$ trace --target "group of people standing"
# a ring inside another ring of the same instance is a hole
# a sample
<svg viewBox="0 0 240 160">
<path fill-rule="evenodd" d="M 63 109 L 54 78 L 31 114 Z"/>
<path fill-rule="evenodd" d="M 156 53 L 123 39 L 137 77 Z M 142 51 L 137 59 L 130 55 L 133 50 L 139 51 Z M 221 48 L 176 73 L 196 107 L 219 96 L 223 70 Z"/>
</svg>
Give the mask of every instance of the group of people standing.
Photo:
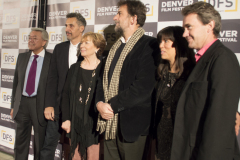
<svg viewBox="0 0 240 160">
<path fill-rule="evenodd" d="M 104 160 L 111 160 L 216 160 L 240 160 L 240 155 L 235 130 L 238 131 L 239 121 L 238 103 L 240 95 L 240 75 L 239 64 L 234 53 L 220 42 L 217 38 L 221 28 L 221 16 L 210 3 L 198 2 L 183 8 L 183 26 L 170 26 L 163 29 L 159 32 L 156 38 L 145 35 L 142 27 L 145 23 L 147 9 L 141 1 L 120 1 L 118 5 L 119 9 L 117 14 L 113 19 L 115 23 L 115 31 L 121 35 L 111 48 L 107 57 L 101 57 L 107 42 L 101 34 L 90 32 L 83 34 L 87 21 L 78 13 L 68 13 L 66 23 L 66 34 L 69 41 L 57 44 L 52 54 L 45 51 L 48 40 L 48 34 L 44 29 L 33 28 L 29 36 L 29 52 L 19 54 L 14 77 L 11 108 L 11 115 L 17 124 L 15 146 L 14 151 L 16 160 L 27 160 L 29 143 L 31 136 L 31 128 L 34 127 L 34 160 L 53 160 L 56 147 L 61 134 L 61 128 L 66 131 L 71 146 L 70 157 L 74 160 L 81 159 L 98 160 L 100 147 L 99 142 L 99 135 L 104 134 Z M 151 155 L 153 149 L 155 154 Z"/>
</svg>

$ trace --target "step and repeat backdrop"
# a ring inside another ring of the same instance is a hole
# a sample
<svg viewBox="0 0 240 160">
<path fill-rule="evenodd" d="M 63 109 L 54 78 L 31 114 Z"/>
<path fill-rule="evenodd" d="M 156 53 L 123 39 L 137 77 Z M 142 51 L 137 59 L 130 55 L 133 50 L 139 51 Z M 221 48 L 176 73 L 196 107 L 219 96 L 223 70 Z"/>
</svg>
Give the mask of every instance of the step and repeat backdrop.
<svg viewBox="0 0 240 160">
<path fill-rule="evenodd" d="M 1 76 L 0 93 L 0 150 L 13 154 L 14 143 L 15 139 L 15 124 L 10 115 L 10 108 L 12 87 L 14 71 L 18 54 L 28 50 L 27 41 L 28 43 L 28 35 L 32 27 L 37 27 L 38 7 L 38 0 L 0 0 L 0 38 L 0 51 L 1 57 L 0 72 Z M 67 40 L 65 32 L 65 27 L 66 15 L 71 12 L 77 12 L 82 14 L 85 18 L 87 22 L 87 26 L 85 32 L 91 31 L 103 34 L 107 42 L 106 50 L 109 50 L 118 37 L 114 31 L 114 23 L 113 18 L 117 13 L 118 9 L 117 4 L 118 0 L 48 0 L 47 9 L 47 25 L 46 29 L 49 34 L 49 43 L 47 49 L 48 51 L 52 52 L 56 44 Z M 182 18 L 181 11 L 183 7 L 198 1 L 199 0 L 140 0 L 147 6 L 147 17 L 145 25 L 143 26 L 146 35 L 156 37 L 158 31 L 165 27 L 175 25 L 182 26 Z M 222 19 L 222 29 L 219 36 L 219 40 L 225 45 L 235 52 L 240 61 L 240 48 L 238 34 L 240 30 L 240 5 L 237 0 L 204 0 L 209 3 L 210 3 L 220 12 Z M 55 160 L 61 159 L 62 151 L 62 147 L 59 143 L 55 153 Z M 33 152 L 32 147 L 34 142 L 31 140 L 29 159 L 33 159 Z"/>
</svg>

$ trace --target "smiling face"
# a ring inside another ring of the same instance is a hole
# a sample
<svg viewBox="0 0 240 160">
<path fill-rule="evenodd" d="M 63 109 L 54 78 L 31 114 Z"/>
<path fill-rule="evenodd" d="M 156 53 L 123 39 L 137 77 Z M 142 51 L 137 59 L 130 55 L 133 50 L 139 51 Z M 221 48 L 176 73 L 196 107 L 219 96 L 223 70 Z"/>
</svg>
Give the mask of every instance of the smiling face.
<svg viewBox="0 0 240 160">
<path fill-rule="evenodd" d="M 190 14 L 184 17 L 183 21 L 183 25 L 184 29 L 183 37 L 185 37 L 188 42 L 189 49 L 190 48 L 191 48 L 199 50 L 205 46 L 208 42 L 208 37 L 210 32 L 209 31 L 208 25 L 205 25 L 198 19 L 197 14 L 193 13 Z"/>
<path fill-rule="evenodd" d="M 77 24 L 77 20 L 74 16 L 73 18 L 68 18 L 66 21 L 65 27 L 66 26 L 65 32 L 66 30 L 67 39 L 71 41 L 71 42 L 75 40 L 76 39 L 77 39 L 82 36 L 82 33 L 84 29 L 84 26 L 80 26 Z"/>
<path fill-rule="evenodd" d="M 40 53 L 43 49 L 43 48 L 46 43 L 46 41 L 42 39 L 42 33 L 38 31 L 31 31 L 30 36 L 29 34 L 28 45 L 29 50 L 33 51 L 34 54 L 36 54 Z"/>
<path fill-rule="evenodd" d="M 80 46 L 81 56 L 84 57 L 88 57 L 93 56 L 95 55 L 96 57 L 96 51 L 97 53 L 98 49 L 94 44 L 91 38 L 87 37 L 83 39 Z"/>
<path fill-rule="evenodd" d="M 128 28 L 129 28 L 131 20 L 131 16 L 128 13 L 127 9 L 127 5 L 122 5 L 121 7 L 120 5 L 118 12 L 116 16 L 114 16 L 113 20 L 114 20 L 116 25 L 115 26 L 115 31 L 121 34 L 121 36 L 123 32 Z"/>
<path fill-rule="evenodd" d="M 165 60 L 169 61 L 170 64 L 174 64 L 175 61 L 176 51 L 175 47 L 173 47 L 173 41 L 169 40 L 171 39 L 162 38 L 161 42 L 159 46 L 159 47 L 161 51 L 161 58 Z"/>
</svg>

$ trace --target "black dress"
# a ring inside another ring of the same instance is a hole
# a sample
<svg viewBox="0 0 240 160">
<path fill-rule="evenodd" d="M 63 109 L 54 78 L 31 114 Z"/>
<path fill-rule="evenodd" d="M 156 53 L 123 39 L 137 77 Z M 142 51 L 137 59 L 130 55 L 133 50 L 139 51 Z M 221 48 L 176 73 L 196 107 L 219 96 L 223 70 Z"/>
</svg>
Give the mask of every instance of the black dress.
<svg viewBox="0 0 240 160">
<path fill-rule="evenodd" d="M 180 97 L 181 92 L 184 85 L 185 81 L 183 77 L 181 77 L 177 79 L 177 73 L 170 73 L 169 71 L 169 73 L 163 76 L 162 80 L 159 81 L 157 86 L 156 103 L 156 114 L 155 123 L 156 129 L 156 159 L 161 160 L 170 160 L 172 142 L 173 136 L 173 132 L 175 117 L 177 104 Z"/>
</svg>

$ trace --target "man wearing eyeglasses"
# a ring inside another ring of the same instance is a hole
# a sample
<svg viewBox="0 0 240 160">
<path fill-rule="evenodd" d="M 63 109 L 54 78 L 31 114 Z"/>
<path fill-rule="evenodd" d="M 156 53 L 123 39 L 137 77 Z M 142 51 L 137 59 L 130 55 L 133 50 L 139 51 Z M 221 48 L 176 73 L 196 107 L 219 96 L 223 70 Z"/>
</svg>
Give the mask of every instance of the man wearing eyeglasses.
<svg viewBox="0 0 240 160">
<path fill-rule="evenodd" d="M 31 136 L 32 125 L 34 130 L 34 160 L 39 159 L 40 155 L 40 151 L 43 146 L 44 139 L 47 122 L 43 114 L 44 110 L 45 91 L 46 87 L 47 78 L 51 56 L 52 54 L 44 50 L 48 43 L 48 33 L 44 29 L 40 28 L 32 28 L 31 32 L 29 36 L 28 46 L 30 51 L 28 52 L 19 54 L 17 62 L 15 71 L 12 91 L 11 110 L 10 116 L 15 120 L 17 125 L 16 132 L 16 137 L 14 150 L 15 160 L 28 160 L 29 147 Z"/>
</svg>

